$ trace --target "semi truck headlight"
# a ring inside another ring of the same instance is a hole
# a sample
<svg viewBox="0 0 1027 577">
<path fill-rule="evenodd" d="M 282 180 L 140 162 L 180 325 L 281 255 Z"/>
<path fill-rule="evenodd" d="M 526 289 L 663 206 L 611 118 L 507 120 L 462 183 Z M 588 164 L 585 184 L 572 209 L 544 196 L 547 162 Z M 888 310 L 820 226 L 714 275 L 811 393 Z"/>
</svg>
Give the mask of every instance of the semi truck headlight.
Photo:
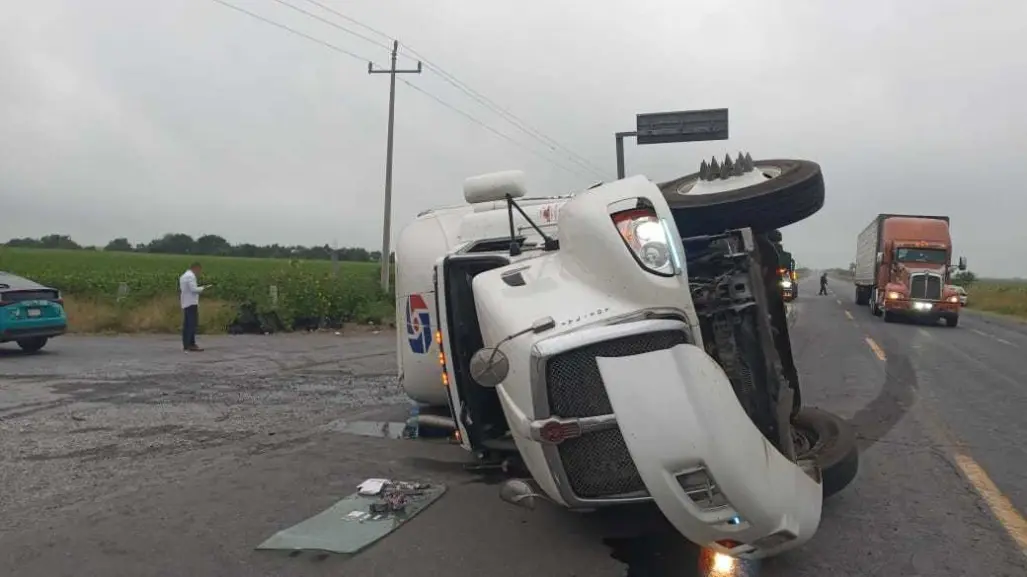
<svg viewBox="0 0 1027 577">
<path fill-rule="evenodd" d="M 612 215 L 613 222 L 625 243 L 642 267 L 651 272 L 665 276 L 671 276 L 677 273 L 679 260 L 673 245 L 670 241 L 671 236 L 666 223 L 659 218 L 654 211 L 646 209 L 631 209 L 618 212 Z"/>
<path fill-rule="evenodd" d="M 902 294 L 896 291 L 888 291 L 885 297 L 889 300 L 900 300 L 904 297 L 903 296 Z"/>
<path fill-rule="evenodd" d="M 791 288 L 792 286 L 792 282 L 788 280 L 782 280 L 780 283 L 782 288 Z"/>
<path fill-rule="evenodd" d="M 958 303 L 959 301 L 959 297 L 957 296 L 951 296 L 948 298 L 948 302 L 953 303 Z"/>
</svg>

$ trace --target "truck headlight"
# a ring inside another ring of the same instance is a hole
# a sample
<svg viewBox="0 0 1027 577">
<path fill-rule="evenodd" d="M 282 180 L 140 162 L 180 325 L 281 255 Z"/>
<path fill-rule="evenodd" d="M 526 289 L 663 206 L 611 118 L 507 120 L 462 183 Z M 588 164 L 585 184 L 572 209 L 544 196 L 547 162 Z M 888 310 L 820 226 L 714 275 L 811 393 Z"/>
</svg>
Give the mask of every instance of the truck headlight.
<svg viewBox="0 0 1027 577">
<path fill-rule="evenodd" d="M 902 294 L 896 291 L 888 291 L 885 297 L 889 300 L 900 300 L 904 297 L 903 296 Z"/>
<path fill-rule="evenodd" d="M 613 213 L 612 219 L 623 240 L 640 265 L 648 271 L 664 276 L 674 276 L 680 268 L 680 261 L 670 240 L 671 236 L 666 223 L 658 217 L 654 211 L 649 209 L 631 209 Z"/>
<path fill-rule="evenodd" d="M 957 296 L 951 296 L 948 298 L 948 302 L 953 303 L 958 303 L 959 301 L 959 297 Z"/>
<path fill-rule="evenodd" d="M 792 286 L 792 282 L 788 280 L 782 280 L 780 283 L 782 288 L 791 288 Z"/>
</svg>

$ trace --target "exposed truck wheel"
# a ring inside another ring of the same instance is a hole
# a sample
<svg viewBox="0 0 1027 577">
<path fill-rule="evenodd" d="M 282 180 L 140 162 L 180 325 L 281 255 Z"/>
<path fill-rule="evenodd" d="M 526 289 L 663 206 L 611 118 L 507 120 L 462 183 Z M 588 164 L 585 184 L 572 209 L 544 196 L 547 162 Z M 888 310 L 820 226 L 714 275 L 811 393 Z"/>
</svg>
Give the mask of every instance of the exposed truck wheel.
<svg viewBox="0 0 1027 577">
<path fill-rule="evenodd" d="M 813 459 L 820 468 L 822 477 L 823 497 L 827 498 L 845 489 L 856 477 L 859 465 L 859 453 L 854 432 L 848 423 L 836 415 L 817 408 L 803 407 L 793 419 L 793 425 L 797 438 L 796 454 L 798 459 Z"/>
<path fill-rule="evenodd" d="M 947 327 L 956 327 L 958 324 L 959 317 L 957 316 L 951 316 L 944 319 Z"/>
<path fill-rule="evenodd" d="M 44 347 L 48 341 L 48 337 L 36 337 L 30 338 L 15 341 L 24 353 L 36 353 Z"/>
<path fill-rule="evenodd" d="M 892 323 L 896 321 L 896 315 L 888 311 L 883 311 L 881 314 L 885 323 Z"/>
<path fill-rule="evenodd" d="M 698 172 L 659 185 L 674 214 L 680 234 L 685 237 L 720 233 L 730 229 L 751 228 L 758 233 L 774 230 L 802 220 L 817 212 L 824 204 L 824 184 L 820 166 L 808 160 L 780 159 L 753 161 L 749 155 L 739 155 L 735 162 L 726 156 L 723 164 L 703 162 Z"/>
</svg>

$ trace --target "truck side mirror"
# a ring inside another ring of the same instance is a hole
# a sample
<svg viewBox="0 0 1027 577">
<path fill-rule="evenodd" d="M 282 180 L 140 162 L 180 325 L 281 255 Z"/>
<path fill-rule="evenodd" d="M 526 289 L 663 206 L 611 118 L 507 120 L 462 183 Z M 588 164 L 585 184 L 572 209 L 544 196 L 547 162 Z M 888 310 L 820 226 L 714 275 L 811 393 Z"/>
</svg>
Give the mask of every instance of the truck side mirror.
<svg viewBox="0 0 1027 577">
<path fill-rule="evenodd" d="M 487 347 L 478 350 L 472 356 L 469 363 L 469 372 L 472 379 L 481 386 L 487 388 L 494 388 L 503 382 L 509 373 L 509 361 L 506 355 L 497 348 Z"/>
<path fill-rule="evenodd" d="M 958 263 L 958 267 L 960 271 L 966 271 L 967 269 L 967 261 L 965 257 L 960 257 Z"/>
</svg>

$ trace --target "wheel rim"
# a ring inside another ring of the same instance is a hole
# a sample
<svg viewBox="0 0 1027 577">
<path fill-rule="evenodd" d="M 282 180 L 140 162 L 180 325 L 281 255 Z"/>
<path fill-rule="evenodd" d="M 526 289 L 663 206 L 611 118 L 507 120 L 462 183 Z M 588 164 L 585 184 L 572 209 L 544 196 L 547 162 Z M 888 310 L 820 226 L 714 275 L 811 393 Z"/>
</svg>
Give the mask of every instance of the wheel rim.
<svg viewBox="0 0 1027 577">
<path fill-rule="evenodd" d="M 709 163 L 703 160 L 698 173 L 675 184 L 663 192 L 670 197 L 693 197 L 703 195 L 709 195 L 738 190 L 761 184 L 778 177 L 787 172 L 784 167 L 768 162 L 754 162 L 750 155 L 740 153 L 734 162 L 729 155 L 725 156 L 723 163 L 719 163 L 714 157 Z"/>
<path fill-rule="evenodd" d="M 793 441 L 795 448 L 796 460 L 808 458 L 821 448 L 822 444 L 820 437 L 815 431 L 802 428 L 793 427 L 792 432 Z"/>
</svg>

